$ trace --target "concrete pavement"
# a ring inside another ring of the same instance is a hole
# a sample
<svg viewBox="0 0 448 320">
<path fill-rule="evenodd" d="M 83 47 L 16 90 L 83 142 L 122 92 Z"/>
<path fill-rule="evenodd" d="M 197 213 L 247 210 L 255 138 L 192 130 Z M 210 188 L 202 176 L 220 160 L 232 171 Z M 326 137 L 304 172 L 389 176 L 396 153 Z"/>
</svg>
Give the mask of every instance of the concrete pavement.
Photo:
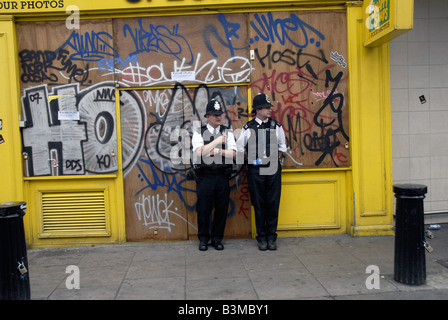
<svg viewBox="0 0 448 320">
<path fill-rule="evenodd" d="M 427 283 L 418 287 L 394 282 L 394 236 L 366 237 L 355 238 L 345 235 L 315 237 L 281 238 L 277 240 L 278 250 L 261 252 L 257 248 L 255 240 L 224 240 L 225 251 L 217 251 L 211 247 L 205 252 L 198 251 L 198 241 L 97 246 L 85 246 L 65 248 L 29 249 L 28 254 L 31 294 L 31 300 L 146 300 L 150 299 L 175 300 L 279 300 L 302 299 L 348 300 L 355 299 L 369 300 L 448 299 L 448 224 L 443 224 L 440 230 L 433 231 L 434 239 L 427 239 L 435 251 L 426 254 Z M 379 273 L 375 282 L 376 272 L 366 270 L 369 265 L 376 266 Z M 369 289 L 366 281 L 371 284 L 379 284 L 379 289 Z M 79 269 L 79 290 L 75 278 Z"/>
</svg>

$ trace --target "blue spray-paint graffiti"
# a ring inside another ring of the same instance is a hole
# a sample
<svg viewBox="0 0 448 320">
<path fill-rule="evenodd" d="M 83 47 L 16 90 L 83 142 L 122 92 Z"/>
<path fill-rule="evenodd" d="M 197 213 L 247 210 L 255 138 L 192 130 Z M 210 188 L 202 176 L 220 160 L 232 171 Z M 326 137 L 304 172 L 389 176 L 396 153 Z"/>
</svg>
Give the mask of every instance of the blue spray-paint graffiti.
<svg viewBox="0 0 448 320">
<path fill-rule="evenodd" d="M 156 25 L 150 24 L 144 27 L 142 19 L 138 19 L 139 28 L 132 30 L 129 25 L 125 24 L 123 28 L 123 34 L 125 38 L 129 35 L 132 39 L 135 47 L 135 51 L 131 52 L 130 55 L 136 55 L 143 52 L 162 52 L 162 53 L 174 56 L 178 61 L 183 59 L 179 56 L 183 54 L 188 57 L 189 61 L 186 63 L 191 65 L 194 61 L 193 53 L 187 40 L 185 37 L 179 34 L 179 25 L 177 24 L 173 25 L 171 29 L 163 25 Z"/>
<path fill-rule="evenodd" d="M 218 56 L 213 49 L 210 38 L 213 36 L 217 39 L 219 43 L 230 50 L 230 56 L 233 57 L 235 56 L 235 50 L 243 50 L 248 48 L 249 46 L 239 48 L 235 48 L 232 43 L 232 37 L 239 38 L 238 30 L 241 28 L 241 25 L 237 23 L 231 23 L 227 21 L 224 14 L 219 14 L 218 17 L 226 36 L 223 37 L 219 35 L 219 31 L 217 27 L 213 25 L 208 25 L 204 28 L 203 33 L 203 38 L 207 48 L 214 57 L 218 57 Z"/>
<path fill-rule="evenodd" d="M 160 187 L 166 187 L 168 192 L 174 191 L 181 201 L 189 211 L 193 211 L 196 204 L 191 205 L 187 203 L 186 198 L 184 193 L 189 192 L 196 193 L 196 190 L 184 186 L 187 181 L 187 177 L 185 173 L 172 174 L 166 173 L 172 169 L 166 168 L 162 171 L 158 170 L 151 161 L 141 156 L 135 166 L 139 169 L 138 177 L 143 184 L 145 185 L 136 192 L 135 197 L 137 197 L 144 191 L 149 188 L 156 191 Z"/>
<path fill-rule="evenodd" d="M 308 24 L 298 17 L 295 13 L 291 13 L 290 17 L 285 19 L 274 19 L 272 11 L 265 14 L 260 14 L 258 13 L 254 14 L 254 20 L 250 22 L 251 28 L 255 31 L 256 35 L 250 39 L 251 43 L 262 40 L 266 42 L 274 43 L 278 41 L 283 45 L 289 43 L 298 48 L 306 48 L 310 43 L 315 45 L 317 47 L 321 47 L 321 41 L 325 39 L 325 36 L 315 28 Z M 308 35 L 308 31 L 314 33 L 317 38 Z M 303 42 L 299 43 L 294 39 L 303 39 Z"/>
<path fill-rule="evenodd" d="M 118 54 L 111 44 L 113 39 L 112 35 L 106 32 L 98 32 L 92 31 L 81 34 L 74 30 L 67 40 L 63 43 L 60 49 L 75 51 L 68 57 L 72 60 L 85 61 L 99 61 L 106 58 L 107 59 L 118 57 Z"/>
<path fill-rule="evenodd" d="M 138 168 L 138 177 L 143 185 L 135 194 L 134 197 L 137 198 L 148 189 L 155 190 L 159 188 L 167 188 L 167 193 L 174 192 L 188 211 L 194 211 L 196 207 L 196 202 L 192 204 L 188 203 L 187 199 L 188 197 L 187 193 L 196 194 L 196 189 L 187 187 L 185 183 L 189 180 L 188 173 L 181 173 L 173 174 L 176 172 L 168 173 L 171 168 L 167 168 L 163 171 L 158 170 L 151 161 L 142 156 L 138 160 L 135 166 Z M 231 191 L 237 189 L 241 181 L 241 177 L 237 176 L 236 178 L 231 180 L 230 187 Z M 236 206 L 233 200 L 231 198 L 228 216 L 231 217 L 236 214 Z"/>
</svg>

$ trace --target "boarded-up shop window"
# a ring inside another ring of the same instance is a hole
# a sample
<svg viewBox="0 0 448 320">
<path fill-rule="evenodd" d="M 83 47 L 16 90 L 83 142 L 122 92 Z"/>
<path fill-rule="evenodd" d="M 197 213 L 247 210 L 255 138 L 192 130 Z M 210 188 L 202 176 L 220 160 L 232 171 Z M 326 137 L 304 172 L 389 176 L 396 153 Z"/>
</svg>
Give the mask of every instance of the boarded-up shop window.
<svg viewBox="0 0 448 320">
<path fill-rule="evenodd" d="M 283 125 L 287 141 L 287 145 L 290 149 L 286 158 L 284 168 L 335 167 L 346 167 L 350 165 L 348 145 L 349 129 L 347 89 L 348 79 L 346 32 L 346 11 L 324 11 L 314 12 L 298 11 L 296 12 L 272 12 L 254 13 L 250 15 L 250 41 L 255 57 L 250 87 L 253 95 L 262 92 L 269 95 L 274 106 L 273 117 Z"/>
<path fill-rule="evenodd" d="M 115 87 L 174 87 L 178 84 L 210 87 L 248 83 L 253 95 L 262 92 L 268 94 L 275 105 L 273 115 L 284 127 L 289 149 L 284 168 L 319 168 L 346 167 L 350 165 L 348 143 L 349 139 L 347 85 L 348 76 L 345 11 L 294 11 L 290 12 L 271 12 L 178 16 L 140 17 L 114 19 L 82 20 L 79 29 L 67 29 L 64 21 L 34 22 L 17 22 L 17 32 L 23 113 L 26 127 L 22 129 L 27 176 L 102 174 L 117 172 L 115 98 Z M 143 116 L 145 102 L 134 91 L 121 91 L 122 113 L 129 117 L 124 133 L 129 132 L 123 157 L 125 176 L 132 168 L 143 145 L 147 125 Z M 248 119 L 247 105 L 240 105 L 236 117 L 243 123 Z M 253 61 L 249 58 L 253 49 Z"/>
<path fill-rule="evenodd" d="M 17 34 L 22 105 L 25 126 L 22 130 L 23 149 L 26 156 L 25 167 L 27 176 L 76 175 L 113 173 L 117 172 L 117 145 L 115 117 L 115 88 L 113 84 L 113 72 L 99 68 L 99 62 L 113 60 L 116 55 L 113 49 L 112 36 L 112 19 L 83 20 L 79 29 L 68 29 L 64 21 L 34 22 L 21 22 L 17 24 Z M 137 100 L 129 98 L 130 108 L 139 108 Z"/>
</svg>

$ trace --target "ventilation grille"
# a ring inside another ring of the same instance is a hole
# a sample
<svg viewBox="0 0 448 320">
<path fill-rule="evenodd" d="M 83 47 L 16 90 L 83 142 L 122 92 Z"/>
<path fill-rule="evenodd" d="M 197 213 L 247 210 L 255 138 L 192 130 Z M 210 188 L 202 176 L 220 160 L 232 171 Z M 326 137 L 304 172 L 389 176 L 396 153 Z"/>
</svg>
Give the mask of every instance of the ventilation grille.
<svg viewBox="0 0 448 320">
<path fill-rule="evenodd" d="M 42 193 L 42 208 L 41 231 L 39 236 L 43 238 L 54 237 L 80 237 L 103 236 L 108 236 L 109 234 L 106 212 L 105 192 L 101 191 L 95 191 L 93 192 L 65 193 Z"/>
</svg>

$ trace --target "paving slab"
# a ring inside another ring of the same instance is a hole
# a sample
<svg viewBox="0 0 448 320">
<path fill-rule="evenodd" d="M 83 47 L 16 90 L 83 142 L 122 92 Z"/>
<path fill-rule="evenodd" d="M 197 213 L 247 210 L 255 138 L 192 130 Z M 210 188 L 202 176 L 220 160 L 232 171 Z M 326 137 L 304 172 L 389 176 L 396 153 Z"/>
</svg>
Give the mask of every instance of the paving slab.
<svg viewBox="0 0 448 320">
<path fill-rule="evenodd" d="M 259 251 L 254 239 L 224 239 L 224 251 L 218 251 L 211 247 L 205 252 L 198 251 L 198 241 L 131 243 L 116 245 L 85 246 L 62 248 L 28 249 L 31 296 L 32 300 L 166 300 L 170 301 L 187 300 L 201 301 L 236 300 L 272 301 L 297 300 L 400 300 L 423 299 L 448 299 L 448 225 L 443 224 L 441 230 L 433 231 L 434 239 L 427 239 L 434 249 L 433 253 L 426 253 L 426 283 L 419 286 L 411 286 L 394 281 L 394 236 L 361 237 L 355 238 L 348 235 L 309 237 L 279 238 L 277 251 Z M 366 282 L 370 274 L 367 269 L 370 265 L 378 268 L 379 289 L 367 287 Z M 76 266 L 79 270 L 80 289 L 69 289 L 73 274 L 67 271 L 68 266 Z"/>
</svg>

